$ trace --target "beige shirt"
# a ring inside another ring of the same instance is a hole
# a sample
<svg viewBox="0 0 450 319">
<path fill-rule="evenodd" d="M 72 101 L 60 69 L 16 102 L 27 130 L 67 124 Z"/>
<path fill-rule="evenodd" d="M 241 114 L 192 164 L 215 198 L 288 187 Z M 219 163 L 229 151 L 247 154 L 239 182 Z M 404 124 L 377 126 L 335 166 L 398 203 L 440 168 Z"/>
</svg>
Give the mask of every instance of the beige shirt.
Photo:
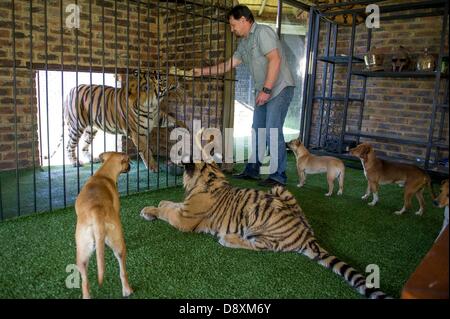
<svg viewBox="0 0 450 319">
<path fill-rule="evenodd" d="M 254 82 L 254 86 L 257 92 L 261 91 L 264 85 L 267 73 L 268 58 L 264 56 L 277 47 L 281 58 L 280 71 L 276 82 L 272 88 L 272 93 L 270 98 L 277 96 L 286 86 L 295 86 L 295 83 L 287 62 L 281 43 L 276 33 L 270 26 L 258 24 L 254 21 L 249 34 L 246 38 L 241 38 L 233 57 L 245 64 L 249 67 Z"/>
</svg>

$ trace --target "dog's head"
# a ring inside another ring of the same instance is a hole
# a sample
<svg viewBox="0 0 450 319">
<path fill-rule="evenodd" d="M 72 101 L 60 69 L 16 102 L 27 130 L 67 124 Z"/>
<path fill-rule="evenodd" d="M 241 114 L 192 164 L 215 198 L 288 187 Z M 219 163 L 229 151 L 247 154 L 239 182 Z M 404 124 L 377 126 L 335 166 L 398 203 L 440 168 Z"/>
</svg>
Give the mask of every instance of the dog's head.
<svg viewBox="0 0 450 319">
<path fill-rule="evenodd" d="M 297 138 L 298 139 L 294 139 L 287 143 L 286 144 L 294 153 L 300 156 L 306 153 L 306 149 L 301 140 Z"/>
<path fill-rule="evenodd" d="M 130 160 L 129 156 L 125 153 L 119 152 L 104 152 L 99 155 L 100 160 L 103 163 L 111 161 L 116 163 L 117 167 L 120 167 L 120 173 L 126 173 L 130 171 Z"/>
<path fill-rule="evenodd" d="M 433 201 L 434 205 L 440 208 L 442 208 L 449 205 L 449 180 L 447 179 L 443 181 L 442 182 L 440 192 L 440 193 L 437 198 Z"/>
<path fill-rule="evenodd" d="M 373 152 L 373 147 L 368 143 L 363 143 L 361 144 L 360 144 L 354 148 L 350 149 L 350 154 L 361 159 L 366 160 L 368 159 L 368 155 L 372 152 Z"/>
</svg>

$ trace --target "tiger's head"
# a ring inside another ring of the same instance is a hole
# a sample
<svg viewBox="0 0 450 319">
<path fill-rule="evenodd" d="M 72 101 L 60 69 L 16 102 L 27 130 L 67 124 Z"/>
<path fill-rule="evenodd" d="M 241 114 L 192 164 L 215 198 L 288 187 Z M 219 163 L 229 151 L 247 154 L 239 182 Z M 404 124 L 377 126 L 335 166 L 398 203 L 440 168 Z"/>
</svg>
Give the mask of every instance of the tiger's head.
<svg viewBox="0 0 450 319">
<path fill-rule="evenodd" d="M 202 147 L 201 142 L 201 137 L 203 132 L 202 128 L 196 135 L 194 139 L 195 144 L 201 151 L 202 157 L 202 161 L 194 161 L 192 156 L 184 156 L 181 161 L 184 167 L 183 183 L 186 191 L 191 190 L 196 187 L 204 187 L 207 189 L 211 188 L 213 184 L 219 187 L 228 183 L 224 174 L 221 170 L 217 162 L 222 162 L 222 155 L 218 153 L 214 154 L 211 158 L 211 154 L 208 154 L 207 147 Z M 213 139 L 213 135 L 209 139 L 208 144 L 212 143 Z"/>
<path fill-rule="evenodd" d="M 156 107 L 158 100 L 163 98 L 169 94 L 169 92 L 177 90 L 179 88 L 176 78 L 168 77 L 163 73 L 157 72 L 159 71 L 150 72 L 138 70 L 134 70 L 128 79 L 128 98 L 133 100 L 133 105 L 139 99 L 139 106 L 144 107 Z M 125 87 L 124 75 L 118 77 Z"/>
</svg>

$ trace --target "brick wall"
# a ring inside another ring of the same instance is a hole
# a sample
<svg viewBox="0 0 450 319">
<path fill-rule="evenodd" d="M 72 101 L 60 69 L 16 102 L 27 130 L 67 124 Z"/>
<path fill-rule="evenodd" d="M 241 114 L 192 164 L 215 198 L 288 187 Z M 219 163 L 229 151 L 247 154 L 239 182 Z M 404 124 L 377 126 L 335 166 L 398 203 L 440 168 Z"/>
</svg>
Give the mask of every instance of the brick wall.
<svg viewBox="0 0 450 319">
<path fill-rule="evenodd" d="M 431 117 L 434 87 L 434 78 L 375 78 L 367 78 L 367 84 L 362 125 L 362 131 L 384 134 L 396 134 L 402 137 L 427 140 Z M 373 29 L 371 45 L 384 54 L 384 71 L 391 71 L 391 59 L 394 49 L 401 45 L 407 48 L 412 59 L 409 69 L 414 71 L 416 59 L 426 46 L 434 54 L 439 53 L 439 46 L 442 24 L 442 17 L 437 16 L 400 20 L 381 21 L 380 29 Z M 425 156 L 426 147 L 419 145 L 407 145 L 382 141 L 374 139 L 361 139 L 371 142 L 376 148 L 379 153 L 387 156 L 417 161 L 422 161 Z M 335 70 L 335 80 L 333 88 L 333 95 L 345 96 L 346 66 L 338 65 Z M 356 27 L 355 50 L 354 55 L 361 56 L 366 52 L 367 37 L 368 33 L 365 24 Z M 340 27 L 337 43 L 337 54 L 348 54 L 351 27 Z M 349 105 L 346 131 L 356 131 L 360 102 L 353 102 Z M 319 114 L 319 103 L 315 102 L 314 107 L 311 134 L 311 142 L 314 146 L 318 144 Z M 362 77 L 352 76 L 350 97 L 360 97 L 362 92 Z M 343 109 L 343 102 L 333 102 L 331 110 L 332 117 L 340 128 Z M 315 90 L 315 95 L 321 95 L 323 62 L 319 62 L 317 66 L 317 74 Z M 321 30 L 319 56 L 324 54 L 325 28 L 322 23 Z M 448 146 L 448 113 L 445 114 L 444 135 Z M 442 80 L 441 95 L 439 103 L 443 103 L 444 84 L 446 80 Z M 436 138 L 441 112 L 436 117 L 437 121 L 434 129 Z M 439 154 L 442 159 L 448 157 L 448 151 Z M 364 64 L 353 64 L 354 69 L 362 68 Z M 448 55 L 448 33 L 445 48 Z"/>
<path fill-rule="evenodd" d="M 221 2 L 217 2 L 217 7 L 206 9 L 201 6 L 202 1 L 186 6 L 167 2 L 143 1 L 118 1 L 106 0 L 93 0 L 89 9 L 89 0 L 77 1 L 81 8 L 80 29 L 68 29 L 65 23 L 69 13 L 65 12 L 66 6 L 75 2 L 67 0 L 61 2 L 56 0 L 48 0 L 46 11 L 42 1 L 34 2 L 30 8 L 30 1 L 14 0 L 14 20 L 12 1 L 0 1 L 0 144 L 0 170 L 16 168 L 16 150 L 19 168 L 32 166 L 32 150 L 35 150 L 36 165 L 39 165 L 39 143 L 37 123 L 37 106 L 34 77 L 30 70 L 31 63 L 33 71 L 46 67 L 50 70 L 64 70 L 96 71 L 114 73 L 116 66 L 119 73 L 138 68 L 166 70 L 174 64 L 182 68 L 190 68 L 224 60 L 224 39 L 225 23 L 205 18 L 210 17 L 223 19 L 225 10 Z M 222 79 L 213 80 L 191 81 L 187 79 L 184 84 L 186 97 L 181 100 L 173 94 L 160 106 L 188 123 L 195 117 L 215 126 L 220 124 L 222 108 L 222 94 L 224 83 Z M 30 40 L 30 9 L 32 12 L 32 46 Z M 15 40 L 12 34 L 15 26 Z M 16 129 L 18 147 L 16 148 Z M 61 11 L 63 15 L 61 28 Z"/>
</svg>

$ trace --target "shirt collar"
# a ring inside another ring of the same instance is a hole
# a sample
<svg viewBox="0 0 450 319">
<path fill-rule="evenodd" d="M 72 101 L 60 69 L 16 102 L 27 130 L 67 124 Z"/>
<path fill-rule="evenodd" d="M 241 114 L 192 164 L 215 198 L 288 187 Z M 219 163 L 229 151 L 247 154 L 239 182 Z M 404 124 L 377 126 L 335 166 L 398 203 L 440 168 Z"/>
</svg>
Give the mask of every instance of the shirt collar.
<svg viewBox="0 0 450 319">
<path fill-rule="evenodd" d="M 254 21 L 250 30 L 249 34 L 252 33 L 254 33 L 255 29 L 256 29 L 257 23 L 255 22 Z"/>
</svg>

